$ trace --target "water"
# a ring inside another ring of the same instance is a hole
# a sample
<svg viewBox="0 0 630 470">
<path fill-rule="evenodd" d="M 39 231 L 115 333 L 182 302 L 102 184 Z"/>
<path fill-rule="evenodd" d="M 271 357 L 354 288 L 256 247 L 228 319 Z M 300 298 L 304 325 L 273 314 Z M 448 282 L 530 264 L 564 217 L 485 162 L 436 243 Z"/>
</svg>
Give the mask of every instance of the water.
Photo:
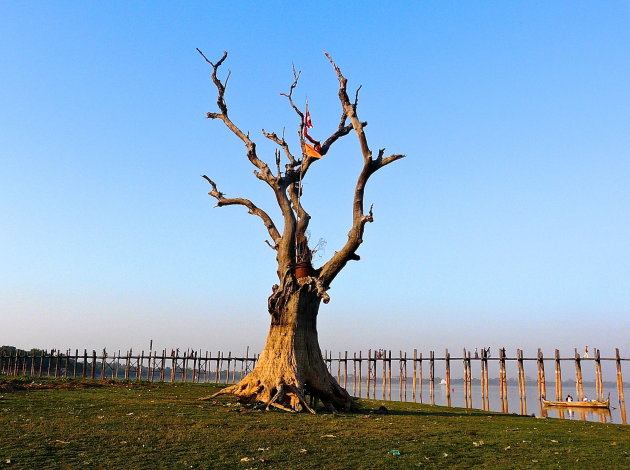
<svg viewBox="0 0 630 470">
<path fill-rule="evenodd" d="M 537 398 L 538 394 L 537 385 L 526 385 L 526 398 L 522 409 L 517 386 L 508 384 L 507 389 L 507 413 L 525 414 L 553 418 L 582 420 L 609 423 L 626 424 L 626 420 L 618 406 L 616 388 L 604 387 L 604 396 L 607 397 L 609 392 L 611 397 L 611 410 L 597 409 L 576 409 L 570 410 L 559 408 L 544 408 Z M 502 406 L 498 385 L 489 386 L 488 408 L 490 411 L 505 412 Z M 451 406 L 465 408 L 464 384 L 451 384 Z M 446 387 L 436 382 L 433 405 L 447 406 Z M 482 409 L 481 386 L 472 384 L 472 405 L 468 408 Z M 429 384 L 423 383 L 421 399 L 419 386 L 416 393 L 416 403 L 432 404 L 429 392 Z M 395 380 L 392 384 L 391 400 L 400 401 L 399 383 Z M 379 381 L 376 385 L 376 395 L 370 389 L 370 398 L 378 400 L 383 399 L 382 385 Z M 583 390 L 585 395 L 590 398 L 596 398 L 595 387 L 584 384 Z M 403 393 L 404 401 L 413 401 L 411 384 L 409 381 L 406 388 L 406 394 Z M 574 387 L 566 385 L 562 388 L 564 396 L 570 394 L 576 397 L 577 395 Z M 555 400 L 555 388 L 547 386 L 547 393 L 548 399 Z M 362 383 L 361 398 L 367 398 L 365 383 Z M 348 381 L 348 390 L 352 395 L 353 389 L 353 381 Z M 358 396 L 358 388 L 353 395 Z"/>
</svg>

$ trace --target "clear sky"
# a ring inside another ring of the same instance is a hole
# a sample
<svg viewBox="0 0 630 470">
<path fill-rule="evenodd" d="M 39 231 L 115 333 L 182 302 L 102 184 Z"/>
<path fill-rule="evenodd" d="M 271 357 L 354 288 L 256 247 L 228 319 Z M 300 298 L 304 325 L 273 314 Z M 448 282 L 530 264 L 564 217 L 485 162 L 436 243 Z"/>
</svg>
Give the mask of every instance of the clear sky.
<svg viewBox="0 0 630 470">
<path fill-rule="evenodd" d="M 261 349 L 269 323 L 265 302 L 275 279 L 274 253 L 263 242 L 267 234 L 259 220 L 237 206 L 216 209 L 201 174 L 209 174 L 229 196 L 247 196 L 276 215 L 268 188 L 254 177 L 241 145 L 219 122 L 205 120 L 206 111 L 217 111 L 209 67 L 194 50 L 198 47 L 214 60 L 228 49 L 231 76 L 226 97 L 234 120 L 259 140 L 261 156 L 272 157 L 274 148 L 260 138 L 260 128 L 295 136 L 297 123 L 283 96 L 292 81 L 292 63 L 303 73 L 296 97 L 301 104 L 308 95 L 316 138 L 328 136 L 339 122 L 336 78 L 321 50 L 329 51 L 354 87 L 363 85 L 358 115 L 366 121 L 370 146 L 409 156 L 373 176 L 365 200 L 374 204 L 375 222 L 367 226 L 360 262 L 349 265 L 332 286 L 330 303 L 320 309 L 319 326 L 321 348 L 357 350 L 377 347 L 423 351 L 485 346 L 569 351 L 588 345 L 630 352 L 630 3 L 577 1 L 253 2 L 32 2 L 0 1 L 0 206 L 0 343 L 29 348 L 147 348 L 150 337 L 157 348 Z M 362 161 L 352 134 L 312 168 L 305 184 L 305 202 L 312 215 L 311 238 L 327 240 L 326 258 L 342 245 L 350 225 L 352 188 Z"/>
</svg>

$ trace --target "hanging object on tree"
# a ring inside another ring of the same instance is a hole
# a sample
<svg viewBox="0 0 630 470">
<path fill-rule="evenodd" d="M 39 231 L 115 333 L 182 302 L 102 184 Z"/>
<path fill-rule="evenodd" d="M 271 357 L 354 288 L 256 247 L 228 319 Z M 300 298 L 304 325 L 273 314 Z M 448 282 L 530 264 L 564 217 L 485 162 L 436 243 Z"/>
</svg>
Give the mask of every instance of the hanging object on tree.
<svg viewBox="0 0 630 470">
<path fill-rule="evenodd" d="M 302 144 L 302 150 L 304 155 L 311 156 L 317 158 L 322 158 L 322 156 L 319 152 L 321 151 L 321 146 L 320 142 L 312 138 L 308 133 L 308 129 L 313 127 L 310 115 L 308 108 L 308 100 L 306 103 L 303 124 L 303 135 L 311 144 L 304 142 Z"/>
</svg>

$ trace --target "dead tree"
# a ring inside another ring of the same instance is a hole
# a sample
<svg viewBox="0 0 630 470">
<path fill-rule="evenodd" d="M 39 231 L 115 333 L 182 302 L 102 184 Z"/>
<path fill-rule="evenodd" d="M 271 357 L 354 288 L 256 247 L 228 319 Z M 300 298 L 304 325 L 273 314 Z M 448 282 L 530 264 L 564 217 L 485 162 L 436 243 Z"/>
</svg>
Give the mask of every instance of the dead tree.
<svg viewBox="0 0 630 470">
<path fill-rule="evenodd" d="M 337 382 L 326 368 L 318 341 L 316 322 L 321 302 L 328 303 L 330 298 L 327 292 L 336 277 L 350 260 L 360 260 L 357 250 L 361 244 L 366 223 L 374 221 L 372 207 L 366 212 L 364 208 L 364 190 L 369 179 L 377 170 L 405 156 L 400 154 L 384 155 L 386 150 L 380 149 L 374 159 L 365 132 L 366 122 L 360 120 L 357 113 L 359 89 L 351 102 L 347 89 L 347 80 L 331 57 L 325 53 L 339 80 L 338 96 L 341 106 L 341 115 L 337 129 L 322 143 L 311 138 L 306 130 L 308 115 L 294 103 L 293 92 L 297 86 L 300 74 L 294 70 L 294 78 L 286 97 L 291 108 L 295 111 L 299 125 L 299 148 L 296 152 L 282 136 L 262 130 L 262 135 L 276 144 L 275 167 L 271 168 L 258 156 L 256 143 L 230 119 L 225 93 L 229 75 L 223 80 L 217 75 L 227 56 L 227 52 L 216 62 L 212 62 L 198 50 L 212 69 L 212 81 L 216 87 L 218 112 L 207 112 L 207 118 L 221 121 L 244 144 L 247 157 L 255 168 L 254 175 L 268 185 L 273 192 L 283 218 L 281 227 L 262 209 L 250 200 L 239 197 L 227 197 L 208 176 L 203 175 L 211 187 L 209 195 L 216 199 L 218 207 L 233 205 L 245 206 L 249 213 L 260 218 L 267 229 L 270 239 L 267 243 L 276 253 L 278 284 L 274 285 L 267 304 L 271 322 L 265 346 L 254 369 L 238 383 L 225 388 L 210 398 L 222 394 L 234 394 L 241 402 L 250 404 L 261 403 L 288 411 L 313 410 L 306 401 L 307 396 L 319 399 L 328 409 L 350 410 L 353 405 L 352 397 Z M 335 142 L 354 131 L 357 137 L 363 165 L 356 182 L 352 207 L 352 222 L 345 245 L 318 269 L 311 265 L 312 247 L 309 247 L 307 233 L 310 217 L 301 200 L 302 183 L 312 165 L 328 153 Z"/>
</svg>

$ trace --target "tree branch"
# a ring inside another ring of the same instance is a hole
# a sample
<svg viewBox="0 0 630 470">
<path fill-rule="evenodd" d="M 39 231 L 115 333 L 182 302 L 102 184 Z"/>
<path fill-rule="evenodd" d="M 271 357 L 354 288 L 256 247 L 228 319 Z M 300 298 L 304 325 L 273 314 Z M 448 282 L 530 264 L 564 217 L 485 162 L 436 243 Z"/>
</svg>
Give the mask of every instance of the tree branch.
<svg viewBox="0 0 630 470">
<path fill-rule="evenodd" d="M 276 246 L 272 246 L 267 240 L 266 242 L 276 250 L 279 243 L 280 243 L 281 237 L 274 223 L 269 215 L 249 200 L 244 198 L 226 198 L 223 193 L 218 190 L 215 182 L 205 175 L 201 176 L 211 185 L 212 189 L 208 194 L 217 200 L 217 207 L 220 207 L 230 205 L 241 205 L 247 207 L 249 213 L 257 216 L 261 218 L 271 237 Z"/>
<path fill-rule="evenodd" d="M 287 97 L 291 106 L 300 118 L 300 133 L 302 132 L 302 128 L 304 124 L 304 114 L 300 110 L 294 103 L 292 98 L 292 94 L 294 90 L 297 86 L 301 73 L 301 71 L 296 71 L 294 64 L 293 66 L 294 80 L 290 87 L 289 93 L 281 93 L 281 95 Z"/>
<path fill-rule="evenodd" d="M 279 138 L 275 132 L 269 133 L 262 129 L 263 135 L 268 139 L 274 142 L 282 148 L 290 163 L 292 167 L 294 166 L 296 159 L 290 151 L 288 144 L 284 138 L 285 137 Z"/>
<path fill-rule="evenodd" d="M 248 135 L 241 131 L 231 120 L 228 116 L 228 108 L 224 98 L 226 86 L 217 76 L 219 68 L 227 58 L 227 52 L 224 53 L 220 60 L 216 63 L 211 62 L 198 48 L 197 51 L 212 68 L 211 78 L 218 91 L 217 104 L 221 113 L 207 112 L 207 118 L 221 120 L 231 132 L 235 134 L 245 145 L 247 152 L 247 157 L 257 169 L 254 173 L 256 177 L 266 182 L 273 190 L 284 219 L 283 236 L 271 236 L 278 247 L 277 259 L 279 263 L 278 276 L 282 277 L 284 272 L 289 269 L 291 256 L 294 251 L 295 227 L 296 223 L 289 199 L 286 193 L 287 183 L 279 176 L 274 176 L 267 164 L 258 158 L 255 144 Z M 249 207 L 246 203 L 252 204 L 247 199 L 225 199 L 219 201 L 220 205 L 239 204 Z M 297 74 L 295 84 L 300 74 Z"/>
<path fill-rule="evenodd" d="M 266 163 L 259 159 L 256 152 L 256 146 L 254 142 L 229 119 L 228 114 L 228 108 L 224 98 L 226 87 L 217 76 L 219 68 L 227 58 L 228 53 L 226 51 L 221 58 L 216 64 L 212 62 L 197 47 L 197 50 L 206 62 L 210 64 L 213 70 L 211 77 L 218 91 L 217 100 L 217 104 L 221 112 L 219 113 L 207 112 L 206 117 L 210 119 L 217 119 L 222 120 L 227 127 L 231 131 L 245 144 L 247 151 L 247 156 L 251 163 L 261 171 L 254 172 L 259 179 L 267 182 L 272 188 L 277 189 L 277 185 L 269 168 Z"/>
<path fill-rule="evenodd" d="M 342 249 L 334 254 L 321 268 L 319 278 L 322 289 L 327 289 L 332 281 L 349 261 L 359 259 L 356 251 L 362 243 L 365 224 L 373 221 L 373 211 L 371 206 L 368 214 L 364 214 L 364 195 L 365 187 L 371 175 L 386 165 L 404 157 L 404 155 L 396 154 L 383 158 L 384 149 L 379 150 L 378 158 L 373 159 L 364 131 L 365 124 L 359 120 L 357 115 L 358 95 L 357 89 L 354 103 L 351 103 L 347 93 L 347 80 L 329 54 L 325 52 L 337 75 L 340 85 L 338 94 L 345 116 L 349 119 L 358 139 L 364 163 L 356 183 L 353 204 L 353 223 L 348 235 L 348 239 Z M 346 121 L 342 119 L 337 132 L 342 132 L 342 124 Z"/>
</svg>

